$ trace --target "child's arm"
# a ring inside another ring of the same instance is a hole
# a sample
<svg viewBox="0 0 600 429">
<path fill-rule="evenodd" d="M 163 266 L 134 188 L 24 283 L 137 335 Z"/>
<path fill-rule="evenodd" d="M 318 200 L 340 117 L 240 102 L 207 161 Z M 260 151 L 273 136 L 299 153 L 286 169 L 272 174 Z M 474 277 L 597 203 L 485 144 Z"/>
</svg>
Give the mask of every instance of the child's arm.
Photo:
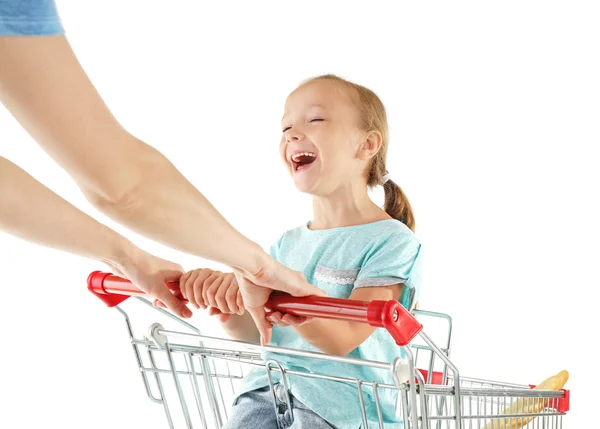
<svg viewBox="0 0 600 429">
<path fill-rule="evenodd" d="M 347 355 L 365 341 L 377 329 L 369 325 L 361 323 L 322 319 L 312 319 L 308 321 L 292 316 L 275 312 L 270 315 L 270 321 L 284 326 L 291 326 L 304 340 L 325 353 L 343 356 Z M 397 300 L 401 295 L 403 284 L 397 284 L 392 286 L 378 287 L 364 287 L 357 289 L 351 294 L 350 299 L 365 301 L 378 300 Z"/>
<path fill-rule="evenodd" d="M 246 342 L 254 344 L 260 344 L 260 335 L 252 317 L 248 312 L 245 312 L 241 315 L 229 315 L 216 312 L 215 314 L 220 314 L 219 319 L 224 330 L 232 339 Z M 223 321 L 222 316 L 228 316 Z"/>
<path fill-rule="evenodd" d="M 209 308 L 209 315 L 216 315 L 226 333 L 233 339 L 258 344 L 260 340 L 259 332 L 250 314 L 244 311 L 243 303 L 237 282 L 233 273 L 224 273 L 207 269 L 197 269 L 185 273 L 180 280 L 180 287 L 184 298 L 197 308 Z"/>
</svg>

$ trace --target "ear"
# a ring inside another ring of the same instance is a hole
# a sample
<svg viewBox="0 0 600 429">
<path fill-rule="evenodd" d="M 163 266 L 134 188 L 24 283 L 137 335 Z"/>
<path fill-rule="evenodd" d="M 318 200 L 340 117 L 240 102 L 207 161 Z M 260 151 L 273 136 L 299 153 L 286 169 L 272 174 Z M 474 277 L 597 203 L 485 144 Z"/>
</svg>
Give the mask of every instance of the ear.
<svg viewBox="0 0 600 429">
<path fill-rule="evenodd" d="M 361 160 L 369 160 L 376 156 L 381 148 L 382 144 L 382 134 L 378 131 L 374 130 L 367 133 L 365 138 L 362 142 L 358 149 L 357 154 L 357 158 Z"/>
</svg>

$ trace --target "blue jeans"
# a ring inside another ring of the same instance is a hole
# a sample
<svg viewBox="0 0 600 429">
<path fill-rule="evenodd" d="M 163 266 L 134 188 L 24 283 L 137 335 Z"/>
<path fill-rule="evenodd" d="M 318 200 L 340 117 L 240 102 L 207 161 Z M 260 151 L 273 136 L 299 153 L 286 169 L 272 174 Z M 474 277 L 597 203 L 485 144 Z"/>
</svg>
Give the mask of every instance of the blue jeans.
<svg viewBox="0 0 600 429">
<path fill-rule="evenodd" d="M 280 384 L 275 384 L 276 412 L 269 387 L 267 387 L 243 394 L 235 401 L 229 421 L 221 429 L 237 429 L 241 428 L 248 429 L 335 429 L 332 426 L 290 394 L 290 400 L 293 413 L 293 422 L 292 422 L 290 410 L 288 409 L 284 387 Z"/>
</svg>

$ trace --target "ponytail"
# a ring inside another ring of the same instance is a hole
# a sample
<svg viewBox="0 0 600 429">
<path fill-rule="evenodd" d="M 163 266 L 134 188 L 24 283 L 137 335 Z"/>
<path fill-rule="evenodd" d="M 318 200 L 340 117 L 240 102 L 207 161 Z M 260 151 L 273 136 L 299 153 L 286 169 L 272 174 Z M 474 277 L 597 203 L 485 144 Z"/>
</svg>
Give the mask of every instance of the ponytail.
<svg viewBox="0 0 600 429">
<path fill-rule="evenodd" d="M 410 204 L 407 197 L 399 186 L 391 180 L 388 180 L 383 184 L 385 197 L 384 208 L 387 214 L 403 223 L 414 232 L 415 228 L 415 218 Z"/>
</svg>

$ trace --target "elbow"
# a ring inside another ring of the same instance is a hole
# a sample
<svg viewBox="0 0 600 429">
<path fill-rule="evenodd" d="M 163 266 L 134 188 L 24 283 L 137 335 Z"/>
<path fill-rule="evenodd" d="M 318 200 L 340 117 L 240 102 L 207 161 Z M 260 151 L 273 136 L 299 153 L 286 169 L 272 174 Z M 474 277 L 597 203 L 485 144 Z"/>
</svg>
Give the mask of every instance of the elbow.
<svg viewBox="0 0 600 429">
<path fill-rule="evenodd" d="M 348 355 L 359 346 L 355 344 L 336 343 L 332 341 L 318 347 L 322 352 L 326 354 L 344 357 Z"/>
<path fill-rule="evenodd" d="M 128 157 L 125 162 L 115 163 L 111 170 L 93 180 L 86 181 L 80 187 L 87 199 L 96 209 L 110 217 L 125 218 L 137 215 L 146 209 L 155 189 L 159 186 L 160 181 L 165 174 L 165 167 L 164 158 L 158 151 L 146 145 L 142 145 L 134 156 Z"/>
<path fill-rule="evenodd" d="M 327 321 L 320 319 L 316 319 L 296 329 L 302 338 L 306 341 L 322 352 L 326 354 L 344 357 L 348 355 L 358 347 L 374 332 L 374 328 L 353 322 L 339 321 Z"/>
<path fill-rule="evenodd" d="M 358 347 L 357 345 L 342 345 L 335 350 L 335 355 L 341 356 L 344 357 L 348 355 Z"/>
<path fill-rule="evenodd" d="M 95 188 L 94 189 L 83 187 L 81 188 L 87 200 L 100 212 L 112 218 L 120 218 L 129 217 L 138 212 L 142 209 L 143 204 L 144 184 L 140 181 L 136 181 L 121 187 Z"/>
</svg>

